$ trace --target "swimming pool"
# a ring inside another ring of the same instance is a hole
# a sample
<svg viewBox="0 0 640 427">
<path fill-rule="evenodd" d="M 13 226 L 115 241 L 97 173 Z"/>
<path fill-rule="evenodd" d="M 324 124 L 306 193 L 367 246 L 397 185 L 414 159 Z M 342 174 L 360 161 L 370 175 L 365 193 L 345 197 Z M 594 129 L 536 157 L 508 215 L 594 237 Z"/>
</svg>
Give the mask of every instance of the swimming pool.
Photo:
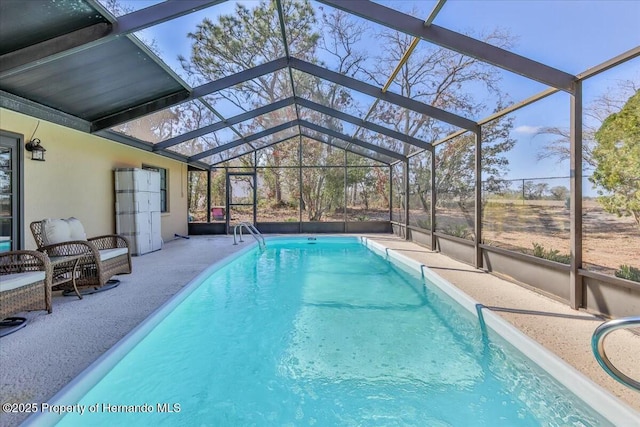
<svg viewBox="0 0 640 427">
<path fill-rule="evenodd" d="M 588 392 L 589 381 L 524 339 L 492 313 L 480 310 L 483 322 L 479 322 L 474 302 L 418 264 L 365 240 L 352 238 L 268 239 L 267 251 L 246 248 L 231 262 L 220 263 L 208 270 L 53 399 L 50 405 L 69 405 L 67 414 L 59 425 L 343 425 L 623 425 L 634 414 L 598 388 Z M 543 361 L 548 371 L 561 373 L 562 381 L 583 392 L 584 403 L 494 331 L 509 337 L 523 351 Z M 60 420 L 52 411 L 30 420 L 35 425 L 48 425 Z"/>
</svg>

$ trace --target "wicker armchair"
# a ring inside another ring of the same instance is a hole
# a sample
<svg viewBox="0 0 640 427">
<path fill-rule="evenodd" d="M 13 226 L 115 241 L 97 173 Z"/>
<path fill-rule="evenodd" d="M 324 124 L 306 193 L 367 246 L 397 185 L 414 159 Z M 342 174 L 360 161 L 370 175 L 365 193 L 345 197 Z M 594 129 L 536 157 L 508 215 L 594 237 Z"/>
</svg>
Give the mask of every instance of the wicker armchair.
<svg viewBox="0 0 640 427">
<path fill-rule="evenodd" d="M 119 274 L 128 274 L 132 272 L 131 254 L 128 241 L 125 237 L 117 235 L 107 235 L 90 238 L 83 240 L 71 240 L 47 245 L 43 231 L 43 221 L 34 221 L 29 225 L 39 250 L 47 254 L 51 258 L 53 273 L 53 290 L 75 291 L 81 299 L 78 290 L 90 288 L 97 290 L 105 286 L 112 277 Z"/>
<path fill-rule="evenodd" d="M 0 253 L 0 320 L 19 312 L 33 310 L 47 310 L 50 314 L 52 310 L 51 301 L 52 267 L 47 255 L 36 251 L 21 250 L 4 252 Z"/>
</svg>

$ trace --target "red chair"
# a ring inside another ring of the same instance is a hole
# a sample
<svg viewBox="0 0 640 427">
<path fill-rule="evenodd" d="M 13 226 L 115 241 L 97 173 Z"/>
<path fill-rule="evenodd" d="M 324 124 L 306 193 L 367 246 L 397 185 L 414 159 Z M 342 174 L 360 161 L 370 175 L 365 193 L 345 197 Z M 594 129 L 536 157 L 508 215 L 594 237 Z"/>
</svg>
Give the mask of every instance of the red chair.
<svg viewBox="0 0 640 427">
<path fill-rule="evenodd" d="M 212 207 L 211 210 L 211 215 L 213 220 L 224 220 L 225 218 L 225 208 L 223 207 Z"/>
</svg>

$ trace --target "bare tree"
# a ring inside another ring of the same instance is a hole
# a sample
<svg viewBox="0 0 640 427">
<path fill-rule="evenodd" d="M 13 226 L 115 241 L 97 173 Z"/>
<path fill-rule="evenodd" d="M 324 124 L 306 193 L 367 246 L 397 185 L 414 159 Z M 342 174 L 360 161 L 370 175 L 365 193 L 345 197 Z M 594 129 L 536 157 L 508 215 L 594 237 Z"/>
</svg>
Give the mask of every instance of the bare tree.
<svg viewBox="0 0 640 427">
<path fill-rule="evenodd" d="M 596 98 L 584 108 L 584 121 L 583 125 L 582 154 L 584 165 L 590 169 L 598 167 L 593 155 L 593 151 L 596 144 L 595 134 L 607 117 L 621 110 L 628 99 L 640 89 L 640 74 L 635 78 L 617 81 L 614 86 L 606 89 L 603 94 Z M 537 160 L 554 159 L 559 163 L 568 160 L 570 156 L 570 129 L 559 127 L 542 127 L 535 135 L 553 135 L 554 139 L 544 144 L 542 148 L 537 155 Z"/>
<path fill-rule="evenodd" d="M 474 118 L 489 110 L 497 111 L 503 108 L 507 96 L 499 87 L 500 77 L 498 69 L 473 58 L 433 45 L 422 43 L 422 47 L 413 52 L 402 66 L 389 90 L 432 106 L 467 117 Z M 473 227 L 473 194 L 475 187 L 474 160 L 475 152 L 474 135 L 468 133 L 444 144 L 436 152 L 436 183 L 437 199 L 440 206 L 456 204 L 464 215 L 468 225 Z M 434 142 L 455 130 L 453 126 L 434 119 L 426 115 L 380 101 L 371 115 L 371 119 L 402 133 L 430 142 Z M 508 161 L 504 154 L 514 147 L 515 142 L 508 134 L 513 125 L 513 119 L 504 117 L 483 126 L 483 139 L 482 168 L 485 180 L 496 182 L 508 171 Z M 385 30 L 378 35 L 384 40 L 383 48 L 376 59 L 376 67 L 368 76 L 382 87 L 413 41 L 413 37 L 396 31 Z M 417 164 L 410 177 L 424 182 L 410 183 L 417 195 L 423 201 L 422 209 L 427 212 L 430 204 L 424 197 L 425 191 L 431 191 L 429 182 L 430 172 L 427 164 Z M 478 37 L 487 42 L 506 49 L 512 46 L 514 38 L 506 32 L 499 29 Z M 415 147 L 377 135 L 378 144 L 410 155 Z M 484 87 L 493 96 L 494 102 L 491 106 L 476 96 L 478 86 Z M 396 194 L 403 191 L 404 183 L 398 179 Z"/>
</svg>

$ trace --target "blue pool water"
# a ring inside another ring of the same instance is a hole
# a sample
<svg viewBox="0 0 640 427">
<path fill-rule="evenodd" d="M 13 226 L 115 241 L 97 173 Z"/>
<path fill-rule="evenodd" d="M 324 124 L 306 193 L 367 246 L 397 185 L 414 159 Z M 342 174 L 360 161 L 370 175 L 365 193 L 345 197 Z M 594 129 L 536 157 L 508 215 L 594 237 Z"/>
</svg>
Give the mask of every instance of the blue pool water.
<svg viewBox="0 0 640 427">
<path fill-rule="evenodd" d="M 549 426 L 558 425 L 603 426 L 611 424 L 493 332 L 481 329 L 478 320 L 436 287 L 369 250 L 355 238 L 320 238 L 314 241 L 299 239 L 269 240 L 266 251 L 251 250 L 214 272 L 136 345 L 83 397 L 63 403 L 86 405 L 84 414 L 69 413 L 58 424 L 63 426 L 166 425 L 195 426 L 299 425 L 328 426 L 383 426 L 404 425 L 427 426 Z"/>
</svg>

